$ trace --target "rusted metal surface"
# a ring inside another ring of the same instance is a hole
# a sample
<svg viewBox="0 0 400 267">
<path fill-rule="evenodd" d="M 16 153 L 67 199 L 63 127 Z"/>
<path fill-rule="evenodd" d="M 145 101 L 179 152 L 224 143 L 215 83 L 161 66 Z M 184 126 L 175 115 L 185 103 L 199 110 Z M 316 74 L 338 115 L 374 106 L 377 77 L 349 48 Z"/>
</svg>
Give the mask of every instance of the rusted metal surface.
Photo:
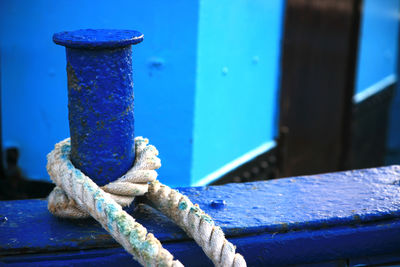
<svg viewBox="0 0 400 267">
<path fill-rule="evenodd" d="M 134 146 L 134 102 L 132 60 L 132 45 L 143 41 L 143 35 L 136 31 L 108 30 L 77 30 L 79 31 L 57 33 L 52 37 L 55 43 L 66 46 L 68 83 L 68 99 L 69 121 L 71 141 L 71 159 L 74 165 L 91 178 L 100 186 L 108 183 L 123 175 L 133 164 L 135 155 Z"/>
</svg>

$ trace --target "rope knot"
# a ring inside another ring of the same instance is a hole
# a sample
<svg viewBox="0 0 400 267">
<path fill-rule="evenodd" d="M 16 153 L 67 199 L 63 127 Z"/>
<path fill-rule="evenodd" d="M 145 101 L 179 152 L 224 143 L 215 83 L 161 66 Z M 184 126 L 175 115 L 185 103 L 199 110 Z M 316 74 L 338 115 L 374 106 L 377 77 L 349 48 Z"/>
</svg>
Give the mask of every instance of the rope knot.
<svg viewBox="0 0 400 267">
<path fill-rule="evenodd" d="M 162 247 L 161 243 L 139 223 L 121 208 L 130 204 L 136 196 L 146 195 L 156 209 L 160 210 L 179 226 L 203 248 L 203 250 L 216 266 L 247 266 L 243 256 L 235 252 L 235 247 L 225 238 L 222 229 L 217 227 L 211 217 L 201 210 L 197 204 L 193 204 L 186 196 L 157 181 L 157 175 L 156 171 L 161 165 L 157 149 L 153 146 L 148 144 L 148 140 L 139 136 L 135 140 L 136 157 L 133 167 L 124 175 L 115 181 L 99 188 L 92 180 L 79 170 L 75 168 L 70 160 L 70 138 L 66 139 L 55 145 L 55 149 L 47 155 L 48 162 L 47 169 L 49 174 L 56 186 L 48 197 L 48 208 L 55 216 L 74 218 L 85 218 L 91 216 L 95 219 L 139 262 L 145 266 L 183 266 L 178 260 L 174 260 L 172 255 Z"/>
<path fill-rule="evenodd" d="M 158 175 L 155 170 L 161 167 L 161 163 L 158 157 L 158 150 L 153 146 L 148 144 L 148 139 L 141 137 L 135 137 L 135 149 L 136 153 L 135 162 L 132 168 L 126 174 L 114 181 L 100 188 L 108 193 L 117 203 L 123 207 L 129 206 L 136 196 L 141 196 L 148 192 L 148 183 L 156 180 Z M 75 168 L 69 158 L 70 150 L 70 138 L 67 138 L 56 145 L 54 150 L 48 156 L 48 160 L 47 169 L 50 176 L 57 185 L 50 194 L 48 198 L 48 208 L 51 213 L 59 217 L 78 218 L 86 218 L 91 216 L 83 207 L 79 205 L 65 193 L 63 189 L 59 186 L 61 177 L 58 175 L 62 173 L 66 176 L 83 177 L 84 175 L 80 170 Z M 55 164 L 56 161 L 65 163 L 61 165 Z"/>
</svg>

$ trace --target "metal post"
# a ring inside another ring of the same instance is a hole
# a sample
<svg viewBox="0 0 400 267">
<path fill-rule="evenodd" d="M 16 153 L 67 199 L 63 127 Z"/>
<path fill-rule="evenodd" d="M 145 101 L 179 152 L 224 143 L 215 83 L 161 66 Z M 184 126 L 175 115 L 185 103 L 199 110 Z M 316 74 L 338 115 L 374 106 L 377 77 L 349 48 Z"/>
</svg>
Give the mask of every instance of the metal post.
<svg viewBox="0 0 400 267">
<path fill-rule="evenodd" d="M 66 47 L 68 86 L 68 98 L 69 122 L 71 141 L 71 160 L 74 165 L 87 175 L 97 184 L 101 186 L 113 181 L 128 171 L 133 164 L 135 155 L 134 144 L 134 102 L 132 68 L 132 45 L 139 43 L 143 40 L 143 36 L 140 32 L 128 30 L 97 30 L 88 29 L 75 31 L 55 33 L 53 37 L 55 43 Z"/>
</svg>

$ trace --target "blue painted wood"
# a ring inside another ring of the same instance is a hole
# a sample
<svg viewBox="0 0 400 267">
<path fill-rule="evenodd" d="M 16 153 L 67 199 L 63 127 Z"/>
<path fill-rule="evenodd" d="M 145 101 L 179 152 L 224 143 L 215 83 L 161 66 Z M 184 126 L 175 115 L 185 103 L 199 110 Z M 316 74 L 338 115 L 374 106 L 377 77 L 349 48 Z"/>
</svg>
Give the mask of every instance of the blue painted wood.
<svg viewBox="0 0 400 267">
<path fill-rule="evenodd" d="M 195 188 L 179 188 L 180 191 L 188 196 L 215 219 L 216 223 L 222 227 L 229 239 L 238 247 L 238 251 L 243 254 L 250 266 L 301 264 L 329 264 L 346 260 L 352 260 L 358 264 L 364 260 L 374 258 L 376 263 L 386 263 L 400 256 L 400 165 L 380 168 L 281 179 L 261 182 Z M 17 201 L 0 202 L 0 257 L 0 262 L 20 266 L 29 262 L 51 265 L 95 265 L 104 266 L 110 262 L 126 265 L 131 263 L 130 258 L 94 220 L 66 220 L 56 218 L 49 214 L 44 200 Z M 144 203 L 136 203 L 128 211 L 151 232 L 155 234 L 176 257 L 189 266 L 204 266 L 210 263 L 195 244 L 178 228 L 160 213 Z"/>
<path fill-rule="evenodd" d="M 131 30 L 125 30 L 86 29 L 73 31 L 56 33 L 52 38 L 55 43 L 66 47 L 68 83 L 68 105 L 71 142 L 71 160 L 74 165 L 93 180 L 97 184 L 101 186 L 113 181 L 120 177 L 132 167 L 135 158 L 134 139 L 134 103 L 132 61 L 132 45 L 139 43 L 143 40 L 143 33 Z"/>
<path fill-rule="evenodd" d="M 392 263 L 398 263 L 395 265 L 391 265 L 392 267 L 395 266 L 400 266 L 400 256 L 399 252 L 396 256 L 396 254 L 390 255 L 381 256 L 369 257 L 350 259 L 349 264 L 351 266 L 356 266 L 361 267 L 375 265 L 382 264 L 383 262 L 387 262 L 388 264 Z"/>
<path fill-rule="evenodd" d="M 51 39 L 54 32 L 85 28 L 138 29 L 146 35 L 145 44 L 135 47 L 133 61 L 135 85 L 135 133 L 148 138 L 158 148 L 163 166 L 158 172 L 168 186 L 188 186 L 274 138 L 277 84 L 281 28 L 285 0 L 270 1 L 256 0 L 251 1 L 239 0 L 170 1 L 158 0 L 142 1 L 122 0 L 118 1 L 40 0 L 29 0 L 0 1 L 0 62 L 1 68 L 3 143 L 6 147 L 17 146 L 20 150 L 19 165 L 28 178 L 50 180 L 46 171 L 46 156 L 57 142 L 69 136 L 67 108 L 65 64 L 65 53 L 63 48 L 52 44 Z"/>
</svg>

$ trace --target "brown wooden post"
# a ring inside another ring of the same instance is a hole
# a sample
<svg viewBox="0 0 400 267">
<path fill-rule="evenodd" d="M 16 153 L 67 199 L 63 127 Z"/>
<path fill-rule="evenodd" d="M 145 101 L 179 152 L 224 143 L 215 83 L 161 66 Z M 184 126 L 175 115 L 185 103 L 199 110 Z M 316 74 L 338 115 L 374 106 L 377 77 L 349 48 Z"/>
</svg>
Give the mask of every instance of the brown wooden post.
<svg viewBox="0 0 400 267">
<path fill-rule="evenodd" d="M 290 176 L 335 171 L 345 168 L 347 159 L 351 133 L 352 101 L 354 86 L 359 30 L 362 0 L 287 0 L 285 22 L 282 47 L 281 70 L 280 121 L 279 126 L 280 134 L 278 142 L 280 171 L 280 176 Z"/>
</svg>

